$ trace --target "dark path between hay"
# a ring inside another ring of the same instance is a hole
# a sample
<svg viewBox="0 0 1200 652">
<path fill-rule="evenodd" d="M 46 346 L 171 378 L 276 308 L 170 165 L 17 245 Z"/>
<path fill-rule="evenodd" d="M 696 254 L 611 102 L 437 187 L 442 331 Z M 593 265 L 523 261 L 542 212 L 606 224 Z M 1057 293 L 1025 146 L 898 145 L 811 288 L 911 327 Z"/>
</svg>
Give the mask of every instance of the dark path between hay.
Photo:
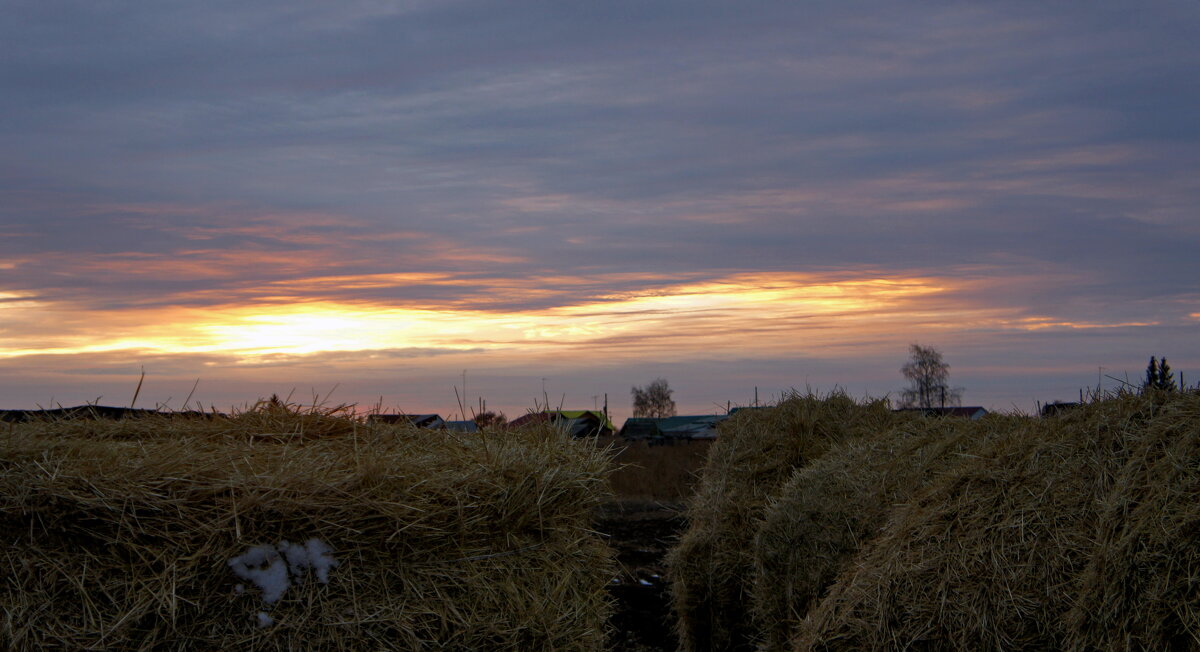
<svg viewBox="0 0 1200 652">
<path fill-rule="evenodd" d="M 675 542 L 685 526 L 681 505 L 652 502 L 621 501 L 606 504 L 597 513 L 595 529 L 610 538 L 609 543 L 616 551 L 620 569 L 619 574 L 609 586 L 609 590 L 616 602 L 616 610 L 610 622 L 612 629 L 607 648 L 615 652 L 675 651 L 678 647 L 674 615 L 670 607 L 668 587 L 665 575 L 664 555 Z"/>
</svg>

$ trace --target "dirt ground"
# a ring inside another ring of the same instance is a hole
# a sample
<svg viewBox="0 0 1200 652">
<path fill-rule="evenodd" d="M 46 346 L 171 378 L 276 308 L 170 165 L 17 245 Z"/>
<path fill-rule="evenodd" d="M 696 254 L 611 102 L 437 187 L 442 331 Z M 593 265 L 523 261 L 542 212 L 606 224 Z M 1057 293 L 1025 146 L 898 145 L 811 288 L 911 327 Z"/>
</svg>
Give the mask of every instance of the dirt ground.
<svg viewBox="0 0 1200 652">
<path fill-rule="evenodd" d="M 616 550 L 620 570 L 608 588 L 616 603 L 616 612 L 610 622 L 612 626 L 608 650 L 624 652 L 644 652 L 677 649 L 678 643 L 674 630 L 675 622 L 670 607 L 668 587 L 665 576 L 664 555 L 682 532 L 685 524 L 681 504 L 640 501 L 620 501 L 607 504 L 597 514 L 596 529 L 609 537 L 609 543 Z"/>
</svg>

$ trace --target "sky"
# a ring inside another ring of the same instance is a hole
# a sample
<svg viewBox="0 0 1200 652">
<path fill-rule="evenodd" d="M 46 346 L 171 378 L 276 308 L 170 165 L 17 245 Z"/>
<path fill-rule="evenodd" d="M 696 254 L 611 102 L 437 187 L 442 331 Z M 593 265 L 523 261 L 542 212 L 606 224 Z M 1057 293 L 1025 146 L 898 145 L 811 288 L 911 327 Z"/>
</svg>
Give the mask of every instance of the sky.
<svg viewBox="0 0 1200 652">
<path fill-rule="evenodd" d="M 899 371 L 913 342 L 941 350 L 965 404 L 1031 412 L 1039 401 L 1078 399 L 1080 388 L 1138 380 L 1152 354 L 1200 382 L 1200 19 L 1194 0 L 1121 2 L 821 2 L 344 0 L 168 2 L 0 0 L 0 403 L 0 408 L 130 402 L 144 369 L 138 407 L 237 406 L 271 395 L 448 416 L 482 400 L 514 417 L 544 402 L 579 409 L 608 405 L 619 421 L 630 414 L 630 387 L 668 378 L 681 415 L 775 399 L 790 388 L 893 397 L 906 383 Z"/>
</svg>

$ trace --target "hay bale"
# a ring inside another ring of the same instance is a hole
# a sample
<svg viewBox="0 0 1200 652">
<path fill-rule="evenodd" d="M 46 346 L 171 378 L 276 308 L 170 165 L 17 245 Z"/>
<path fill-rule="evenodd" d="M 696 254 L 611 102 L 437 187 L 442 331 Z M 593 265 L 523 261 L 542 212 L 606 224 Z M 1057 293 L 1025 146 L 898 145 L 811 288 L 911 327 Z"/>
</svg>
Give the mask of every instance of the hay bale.
<svg viewBox="0 0 1200 652">
<path fill-rule="evenodd" d="M 840 391 L 823 398 L 811 394 L 790 396 L 772 408 L 739 412 L 719 427 L 720 436 L 713 444 L 697 490 L 688 507 L 689 528 L 667 557 L 675 612 L 678 617 L 681 644 L 685 650 L 723 650 L 748 648 L 754 639 L 748 612 L 754 556 L 751 545 L 755 530 L 769 501 L 795 469 L 812 461 L 840 442 L 890 428 L 896 417 L 882 400 L 860 404 Z"/>
<path fill-rule="evenodd" d="M 609 608 L 604 589 L 612 574 L 610 550 L 590 529 L 591 513 L 606 495 L 607 452 L 544 427 L 471 436 L 354 421 L 322 413 L 299 414 L 264 408 L 228 419 L 185 421 L 164 418 L 88 424 L 38 423 L 17 425 L 0 435 L 0 566 L 9 569 L 0 592 L 0 645 L 10 649 L 112 649 L 165 647 L 184 649 L 599 649 Z M 246 561 L 236 576 L 230 561 Z"/>
<path fill-rule="evenodd" d="M 1111 649 L 1200 650 L 1200 400 L 1183 400 L 1164 403 L 1149 426 L 1149 432 L 1118 476 L 1101 511 L 1099 541 L 1080 580 L 1079 598 L 1066 618 L 1068 649 L 1077 651 Z"/>
<path fill-rule="evenodd" d="M 1006 418 L 995 414 L 977 422 L 958 418 L 928 418 L 910 414 L 889 431 L 846 441 L 809 465 L 796 470 L 766 510 L 753 544 L 756 563 L 753 581 L 753 621 L 761 646 L 771 650 L 789 649 L 798 623 L 865 543 L 876 536 L 891 514 L 938 474 L 964 460 L 964 454 L 983 445 Z"/>
<path fill-rule="evenodd" d="M 1164 410 L 1159 399 L 1129 396 L 1092 405 L 1053 419 L 1024 421 L 1000 434 L 972 458 L 945 472 L 915 496 L 907 508 L 896 512 L 882 534 L 870 542 L 803 622 L 794 645 L 797 650 L 838 648 L 857 650 L 918 647 L 925 649 L 1064 649 L 1072 641 L 1066 618 L 1079 601 L 1082 574 L 1092 561 L 1104 517 L 1117 518 L 1116 511 L 1102 509 L 1124 467 L 1156 438 L 1151 434 L 1167 428 L 1180 437 L 1196 437 L 1196 420 L 1181 421 L 1182 409 Z M 1126 648 L 1124 640 L 1109 631 L 1095 635 L 1100 648 Z M 1189 609 L 1196 605 L 1193 583 Z M 1147 578 L 1151 585 L 1163 577 Z"/>
</svg>

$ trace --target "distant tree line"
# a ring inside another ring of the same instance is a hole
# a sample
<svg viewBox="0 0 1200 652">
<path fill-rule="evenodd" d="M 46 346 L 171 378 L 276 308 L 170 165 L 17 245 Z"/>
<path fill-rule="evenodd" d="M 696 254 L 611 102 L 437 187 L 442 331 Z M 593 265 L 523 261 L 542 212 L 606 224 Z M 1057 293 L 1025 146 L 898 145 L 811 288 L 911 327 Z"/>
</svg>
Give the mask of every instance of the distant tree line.
<svg viewBox="0 0 1200 652">
<path fill-rule="evenodd" d="M 949 385 L 950 364 L 946 363 L 941 352 L 934 348 L 914 343 L 909 346 L 909 360 L 901 367 L 901 373 L 910 383 L 900 391 L 899 407 L 926 409 L 960 406 L 964 388 Z M 642 387 L 631 388 L 634 417 L 667 417 L 676 415 L 676 406 L 671 397 L 673 392 L 665 378 L 659 378 Z M 1151 356 L 1142 389 L 1171 392 L 1179 391 L 1182 385 L 1182 376 L 1178 383 L 1167 359 Z"/>
</svg>

